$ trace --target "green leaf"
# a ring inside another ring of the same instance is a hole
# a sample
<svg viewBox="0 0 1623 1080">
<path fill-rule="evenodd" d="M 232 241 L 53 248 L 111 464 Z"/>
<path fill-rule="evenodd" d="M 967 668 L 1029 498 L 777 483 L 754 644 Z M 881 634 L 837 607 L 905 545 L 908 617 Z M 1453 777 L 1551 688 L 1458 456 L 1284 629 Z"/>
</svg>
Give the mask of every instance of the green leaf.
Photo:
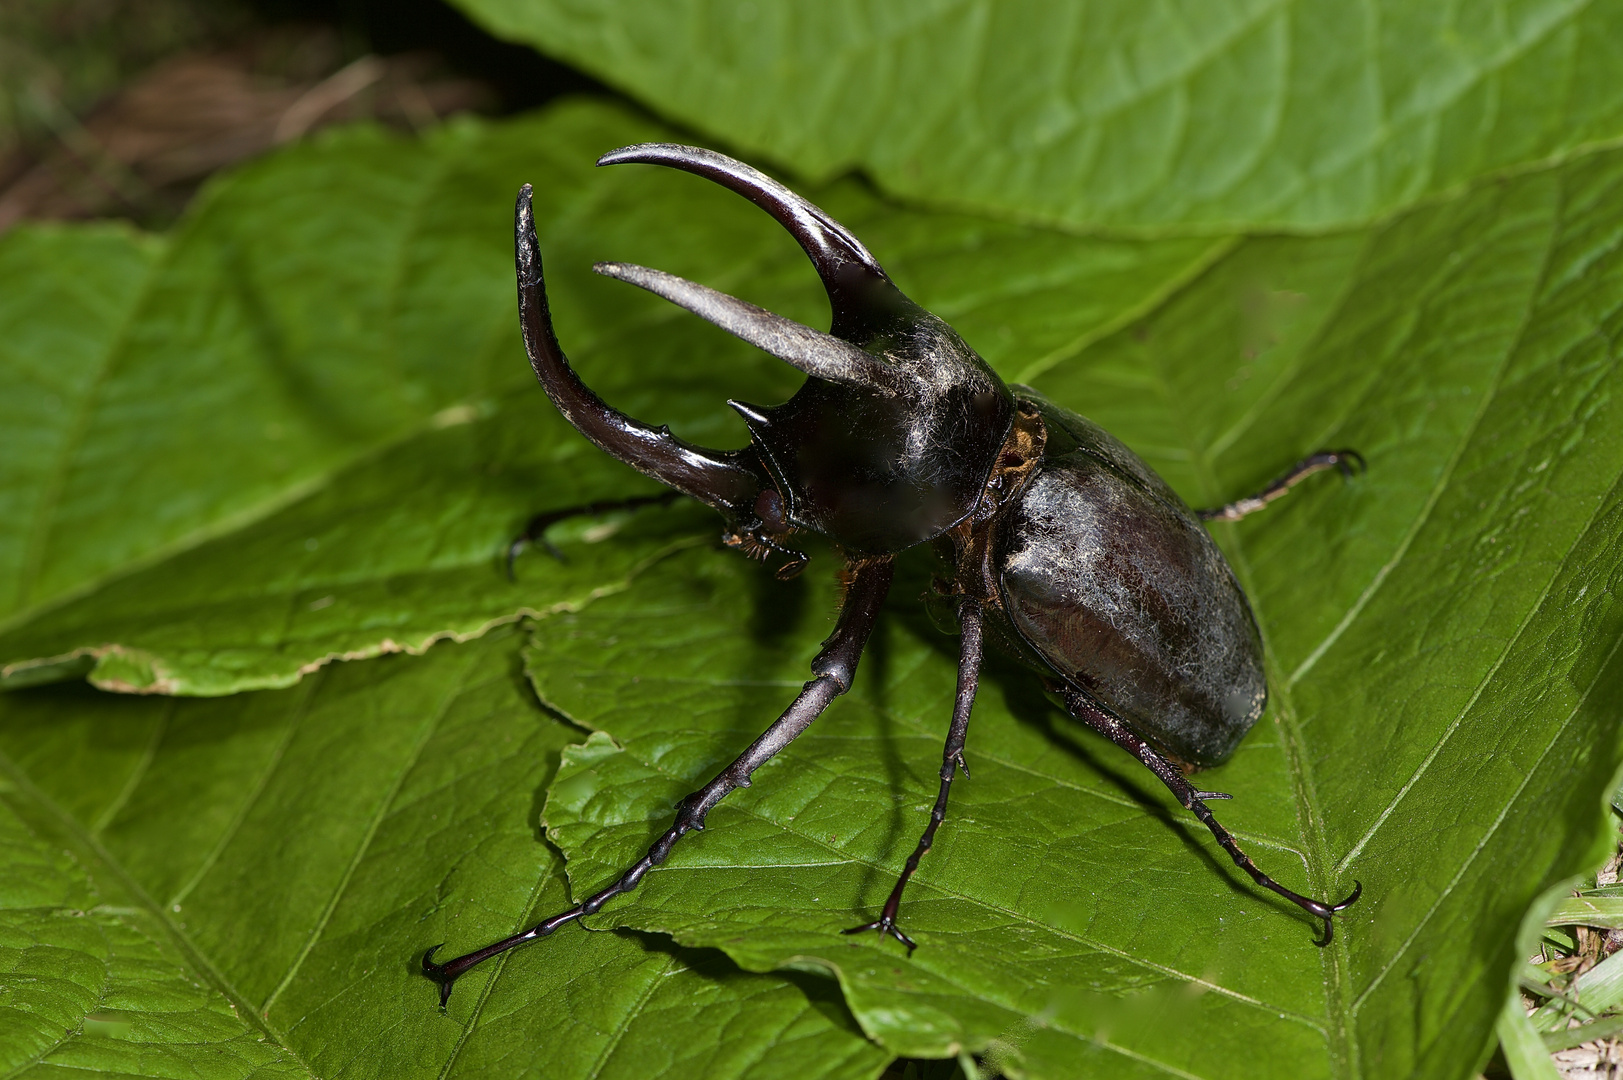
<svg viewBox="0 0 1623 1080">
<path fill-rule="evenodd" d="M 1583 926 L 1607 929 L 1623 929 L 1623 898 L 1613 897 L 1575 897 L 1564 900 L 1547 918 L 1548 926 Z"/>
<path fill-rule="evenodd" d="M 220 993 L 195 975 L 157 917 L 130 904 L 120 881 L 95 881 L 71 850 L 65 850 L 50 822 L 30 822 L 26 796 L 8 785 L 0 802 L 0 984 L 0 1067 L 8 1077 L 30 1078 L 81 1070 L 105 1074 L 260 1078 L 308 1076 L 286 1050 L 270 1041 Z M 206 1056 L 195 1053 L 200 1044 L 210 1048 Z"/>
<path fill-rule="evenodd" d="M 536 788 L 555 770 L 560 750 L 581 735 L 538 709 L 517 668 L 517 638 L 504 630 L 471 645 L 332 668 L 290 690 L 203 700 L 130 699 L 69 686 L 0 696 L 0 839 L 5 865 L 0 1014 L 9 1066 L 41 1061 L 141 1075 L 639 1077 L 681 1075 L 873 1077 L 888 1058 L 856 1029 L 830 981 L 744 974 L 718 954 L 677 949 L 626 932 L 567 934 L 466 975 L 442 1016 L 435 986 L 416 969 L 423 950 L 444 940 L 457 951 L 506 934 L 567 902 L 559 857 L 535 835 Z M 19 829 L 18 820 L 41 820 L 64 840 L 48 844 Z M 103 881 L 119 888 L 118 908 L 101 898 Z"/>
<path fill-rule="evenodd" d="M 742 445 L 748 436 L 725 400 L 784 400 L 800 381 L 796 372 L 659 300 L 589 273 L 593 259 L 638 261 L 685 274 L 815 324 L 828 318 L 817 280 L 794 242 L 754 206 L 706 182 L 659 169 L 592 169 L 603 149 L 671 135 L 606 106 L 576 103 L 515 123 L 446 127 L 419 144 L 352 129 L 253 168 L 221 186 L 168 248 L 117 233 L 16 232 L 0 244 L 7 275 L 45 282 L 0 311 L 0 329 L 14 328 L 0 375 L 31 394 L 15 398 L 18 424 L 0 426 L 0 490 L 19 493 L 0 531 L 0 584 L 9 565 L 20 610 L 0 624 L 0 678 L 15 686 L 87 673 L 103 688 L 205 695 L 288 685 L 323 663 L 467 638 L 521 614 L 570 609 L 617 588 L 669 549 L 716 533 L 715 516 L 689 509 L 640 516 L 607 544 L 604 521 L 563 543 L 566 563 L 527 554 L 510 584 L 500 556 L 532 513 L 657 489 L 585 443 L 537 389 L 518 340 L 511 262 L 510 203 L 521 181 L 532 181 L 559 333 L 590 384 L 626 411 L 707 445 Z M 1012 378 L 1044 370 L 1150 308 L 1228 249 L 1225 241 L 1082 239 L 964 216 L 897 211 L 849 183 L 812 193 L 865 238 L 902 285 L 960 327 Z M 78 380 L 56 413 L 38 405 L 46 377 Z M 138 297 L 97 321 L 86 316 L 127 295 Z"/>
<path fill-rule="evenodd" d="M 1322 477 L 1258 517 L 1217 530 L 1263 626 L 1272 695 L 1268 714 L 1231 762 L 1201 780 L 1236 797 L 1217 812 L 1267 871 L 1299 891 L 1338 899 L 1361 879 L 1365 898 L 1341 918 L 1334 948 L 1315 950 L 1310 920 L 1252 885 L 1146 771 L 1056 713 L 1026 672 L 995 665 L 983 682 L 967 749 L 973 779 L 955 785 L 948 822 L 910 890 L 902 925 L 921 945 L 910 962 L 894 943 L 842 938 L 837 930 L 874 917 L 926 817 L 953 693 L 955 649 L 917 609 L 930 569 L 908 561 L 852 693 L 711 819 L 608 918 L 725 950 L 749 970 L 817 966 L 835 971 L 862 1026 L 897 1054 L 948 1056 L 965 1046 L 1033 1076 L 1465 1076 L 1486 1057 L 1516 956 L 1515 931 L 1534 896 L 1603 858 L 1613 834 L 1601 811 L 1623 752 L 1616 729 L 1623 633 L 1623 380 L 1616 343 L 1623 318 L 1623 154 L 1604 153 L 1439 204 L 1365 233 L 1248 240 L 1149 316 L 1049 369 L 1036 383 L 1133 444 L 1197 505 L 1243 494 L 1316 446 L 1357 446 L 1370 472 L 1348 484 Z M 587 610 L 537 625 L 528 669 L 546 702 L 609 738 L 569 752 L 545 812 L 578 896 L 609 881 L 668 823 L 673 803 L 741 750 L 793 697 L 837 604 L 825 576 L 787 588 L 709 552 L 688 552 Z"/>
<path fill-rule="evenodd" d="M 520 683 L 511 631 L 409 657 L 320 667 L 322 661 L 476 634 L 525 610 L 545 612 L 528 665 L 547 699 L 605 736 L 573 752 L 546 811 L 581 890 L 605 882 L 667 822 L 673 801 L 737 752 L 792 696 L 835 608 L 828 574 L 789 586 L 691 541 L 716 526 L 693 506 L 560 528 L 566 564 L 528 553 L 507 585 L 499 553 L 529 512 L 651 488 L 571 434 L 532 386 L 513 330 L 508 205 L 519 181 L 536 181 L 559 332 L 589 382 L 631 413 L 716 446 L 744 441 L 721 399 L 787 397 L 797 376 L 667 305 L 586 273 L 593 258 L 650 262 L 816 324 L 827 311 L 802 256 L 774 224 L 726 191 L 659 169 L 590 169 L 601 149 L 670 133 L 605 106 L 575 104 L 515 123 L 456 125 L 418 145 L 362 130 L 333 134 L 221 182 L 178 234 L 160 242 L 105 229 L 15 231 L 0 242 L 0 420 L 0 568 L 13 598 L 0 650 L 20 678 L 62 677 L 93 662 L 104 685 L 215 694 L 313 676 L 292 689 L 198 701 L 114 698 L 67 686 L 0 697 L 5 809 L 34 832 L 2 872 L 66 849 L 111 918 L 146 935 L 152 971 L 188 1009 L 240 1021 L 210 1030 L 240 1050 L 259 1037 L 306 1072 L 786 1073 L 814 1060 L 836 1075 L 871 1075 L 889 1054 L 977 1052 L 1029 1075 L 1461 1076 L 1484 1057 L 1516 955 L 1511 932 L 1538 889 L 1596 860 L 1607 834 L 1596 814 L 1619 756 L 1619 383 L 1623 163 L 1606 151 L 1469 190 L 1377 227 L 1302 237 L 1107 239 L 885 205 L 853 182 L 808 192 L 867 242 L 914 297 L 948 318 L 999 367 L 1119 433 L 1200 504 L 1244 493 L 1319 445 L 1358 446 L 1372 471 L 1349 485 L 1324 476 L 1258 518 L 1217 530 L 1259 611 L 1274 695 L 1269 717 L 1210 784 L 1239 795 L 1220 815 L 1276 877 L 1319 896 L 1367 886 L 1325 953 L 1296 909 L 1259 894 L 1147 775 L 1054 712 L 1024 671 L 989 669 L 951 815 L 903 910 L 920 953 L 834 932 L 873 915 L 924 819 L 951 696 L 954 649 L 914 603 L 930 571 L 909 560 L 854 692 L 627 901 L 599 917 L 721 948 L 762 977 L 627 933 L 567 934 L 468 977 L 442 1019 L 413 960 L 430 943 L 471 948 L 568 904 L 556 857 L 535 836 L 537 808 L 557 757 L 582 736 L 539 711 Z M 100 1010 L 65 1050 L 131 1030 Z M 834 969 L 856 1020 L 886 1048 L 866 1045 L 822 977 Z"/>
<path fill-rule="evenodd" d="M 948 2 L 688 0 L 678 3 L 582 3 L 565 0 L 457 0 L 458 5 L 496 33 L 560 57 L 705 134 L 817 178 L 859 167 L 894 195 L 1069 225 L 1145 228 L 1327 228 L 1376 218 L 1486 174 L 1559 158 L 1586 144 L 1623 135 L 1623 97 L 1615 75 L 1623 50 L 1623 12 L 1613 5 L 1547 0 L 1517 5 L 1419 5 L 1396 0 L 1353 6 L 1329 0 L 1218 5 Z"/>
<path fill-rule="evenodd" d="M 1550 1057 L 1550 1049 L 1544 1043 L 1524 1012 L 1518 995 L 1512 994 L 1506 1003 L 1496 1028 L 1504 1054 L 1514 1080 L 1559 1080 L 1560 1076 Z"/>
<path fill-rule="evenodd" d="M 1524 1004 L 1522 989 L 1545 996 L 1567 993 L 1544 982 L 1545 972 L 1524 959 L 1519 976 L 1513 979 L 1496 1026 L 1501 1053 L 1515 1080 L 1549 1080 L 1557 1074 L 1549 1053 L 1567 1047 L 1559 1045 L 1560 1037 L 1547 1032 L 1542 1036 Z M 1576 880 L 1571 878 L 1554 884 L 1530 904 L 1516 936 L 1516 955 L 1525 958 L 1537 952 L 1550 915 L 1570 894 Z"/>
</svg>

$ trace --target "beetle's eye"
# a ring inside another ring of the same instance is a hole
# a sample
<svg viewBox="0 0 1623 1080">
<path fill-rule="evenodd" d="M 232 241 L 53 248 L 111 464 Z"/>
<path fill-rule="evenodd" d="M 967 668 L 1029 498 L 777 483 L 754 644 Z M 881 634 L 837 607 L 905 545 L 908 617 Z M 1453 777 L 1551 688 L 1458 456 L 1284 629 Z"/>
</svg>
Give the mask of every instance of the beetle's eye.
<svg viewBox="0 0 1623 1080">
<path fill-rule="evenodd" d="M 775 488 L 767 487 L 760 491 L 755 503 L 755 513 L 769 532 L 785 532 L 788 524 L 783 515 L 783 505 L 781 497 Z"/>
</svg>

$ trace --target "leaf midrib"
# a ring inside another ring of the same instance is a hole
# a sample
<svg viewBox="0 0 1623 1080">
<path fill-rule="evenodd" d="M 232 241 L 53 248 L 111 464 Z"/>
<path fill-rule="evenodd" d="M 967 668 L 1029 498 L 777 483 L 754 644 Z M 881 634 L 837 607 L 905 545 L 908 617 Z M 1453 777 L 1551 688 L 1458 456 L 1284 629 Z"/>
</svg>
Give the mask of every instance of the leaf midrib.
<svg viewBox="0 0 1623 1080">
<path fill-rule="evenodd" d="M 1517 328 L 1506 344 L 1475 412 L 1419 512 L 1394 551 L 1328 635 L 1291 674 L 1280 689 L 1275 721 L 1282 733 L 1300 811 L 1305 811 L 1304 838 L 1317 856 L 1311 860 L 1321 890 L 1337 879 L 1438 755 L 1509 654 L 1559 576 L 1559 565 L 1553 570 L 1541 594 L 1454 722 L 1350 854 L 1332 865 L 1310 768 L 1306 767 L 1302 737 L 1292 699 L 1296 684 L 1355 622 L 1400 563 L 1431 517 L 1498 395 L 1505 374 L 1524 341 L 1548 275 L 1551 254 L 1561 233 L 1564 203 L 1559 198 L 1546 223 L 1537 272 L 1530 278 Z M 1364 991 L 1353 996 L 1345 936 L 1328 961 L 1334 977 L 1326 979 L 1327 1019 L 1336 1029 L 1337 1064 L 1349 1077 L 1362 1071 L 1360 1048 L 1353 1029 L 1363 1003 L 1407 951 L 1498 828 L 1533 774 L 1531 769 L 1487 832 L 1424 916 Z M 1231 530 L 1232 547 L 1245 578 L 1250 579 L 1250 568 L 1238 530 Z M 1350 294 L 1344 292 L 1321 326 L 1328 326 Z M 1541 762 L 1570 721 L 1569 715 L 1539 758 Z M 1603 498 L 1579 534 L 1585 535 L 1604 502 Z"/>
<path fill-rule="evenodd" d="M 1291 674 L 1283 690 L 1287 698 L 1297 683 L 1340 638 L 1365 610 L 1428 523 L 1500 391 L 1506 371 L 1522 347 L 1547 280 L 1552 253 L 1561 233 L 1564 200 L 1560 201 L 1550 216 L 1537 270 L 1525 294 L 1525 306 L 1516 329 L 1505 348 L 1472 418 L 1459 437 L 1458 443 L 1424 503 L 1389 560 L 1380 569 L 1328 635 Z M 1368 831 L 1354 845 L 1333 871 L 1338 874 L 1358 855 L 1433 762 L 1479 698 L 1539 610 L 1571 553 L 1571 548 L 1552 570 L 1538 597 L 1529 605 L 1526 615 L 1458 715 Z M 1606 499 L 1602 496 L 1577 536 L 1586 536 Z M 1354 1002 L 1352 1011 L 1356 1013 L 1358 1001 Z M 1236 537 L 1236 550 L 1242 546 Z"/>
<path fill-rule="evenodd" d="M 1303 862 L 1317 892 L 1324 893 L 1328 887 L 1324 871 L 1329 861 L 1315 787 L 1306 765 L 1301 733 L 1290 704 L 1288 686 L 1271 701 L 1271 715 L 1280 739 L 1280 751 L 1289 774 Z M 1356 1070 L 1356 1048 L 1341 1004 L 1346 976 L 1345 937 L 1328 957 L 1329 972 L 1323 980 L 1325 1016 L 1322 1028 L 1331 1071 L 1351 1076 Z M 1217 488 L 1213 460 L 1215 453 L 1211 445 L 1200 446 L 1190 437 L 1184 448 L 1209 501 Z M 1148 365 L 1169 415 L 1176 415 L 1176 395 L 1157 351 Z M 1236 575 L 1248 595 L 1256 594 L 1250 568 L 1235 530 L 1230 529 Z M 1304 357 L 1311 343 L 1333 323 L 1351 291 L 1350 285 L 1338 294 L 1297 356 Z M 1270 391 L 1295 377 L 1303 368 L 1300 362 L 1290 366 L 1275 379 Z M 1360 250 L 1353 268 L 1361 265 L 1368 250 L 1367 242 Z M 1174 424 L 1174 429 L 1194 435 L 1192 429 Z"/>
<path fill-rule="evenodd" d="M 1590 695 L 1603 678 L 1612 660 L 1623 646 L 1623 636 L 1608 651 L 1604 661 L 1596 666 L 1594 678 L 1554 732 L 1533 766 L 1525 770 L 1521 782 L 1506 801 L 1502 810 L 1434 902 L 1417 922 L 1414 930 L 1397 949 L 1354 1002 L 1353 1011 L 1368 997 L 1413 944 L 1496 832 L 1561 736 L 1588 701 Z M 1600 500 L 1574 545 L 1555 567 L 1544 589 L 1488 674 L 1483 678 L 1468 705 L 1450 726 L 1444 741 L 1456 731 L 1535 616 L 1542 612 L 1544 603 L 1571 555 L 1588 535 L 1601 512 L 1623 487 L 1623 476 L 1620 476 Z M 1422 769 L 1430 765 L 1437 755 L 1434 751 L 1422 765 Z M 1405 793 L 1412 784 L 1406 786 L 1399 798 Z"/>
</svg>

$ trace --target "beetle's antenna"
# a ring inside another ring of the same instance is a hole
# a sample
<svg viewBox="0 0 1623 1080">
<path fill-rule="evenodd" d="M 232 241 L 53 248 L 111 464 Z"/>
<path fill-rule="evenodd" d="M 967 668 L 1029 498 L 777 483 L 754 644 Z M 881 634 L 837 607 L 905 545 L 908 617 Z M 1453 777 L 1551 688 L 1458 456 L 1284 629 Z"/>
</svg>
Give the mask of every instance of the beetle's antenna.
<svg viewBox="0 0 1623 1080">
<path fill-rule="evenodd" d="M 534 223 L 531 185 L 525 184 L 519 194 L 516 207 L 515 238 L 520 320 L 526 351 L 540 384 L 565 418 L 599 448 L 640 471 L 735 518 L 746 515 L 765 479 L 745 464 L 745 453 L 716 451 L 690 444 L 672 435 L 667 428 L 654 429 L 607 405 L 581 381 L 569 364 L 556 338 L 547 304 L 540 251 Z"/>
<path fill-rule="evenodd" d="M 839 383 L 875 388 L 893 396 L 917 378 L 903 369 L 887 364 L 872 354 L 840 338 L 816 330 L 765 309 L 669 273 L 632 264 L 607 262 L 594 265 L 596 272 L 643 288 L 697 315 L 812 376 Z"/>
<path fill-rule="evenodd" d="M 1333 467 L 1338 469 L 1346 479 L 1351 479 L 1358 473 L 1367 470 L 1367 464 L 1360 452 L 1350 449 L 1320 450 L 1298 462 L 1258 493 L 1215 508 L 1202 508 L 1195 512 L 1202 521 L 1237 521 L 1261 509 L 1284 495 L 1299 482 L 1316 473 Z"/>
<path fill-rule="evenodd" d="M 599 157 L 597 164 L 643 163 L 664 165 L 707 178 L 747 198 L 766 211 L 791 233 L 811 260 L 829 296 L 833 315 L 832 335 L 858 344 L 871 336 L 875 320 L 900 309 L 914 309 L 914 305 L 897 289 L 873 255 L 843 226 L 818 207 L 756 169 L 716 151 L 673 143 L 646 143 L 621 148 Z"/>
</svg>

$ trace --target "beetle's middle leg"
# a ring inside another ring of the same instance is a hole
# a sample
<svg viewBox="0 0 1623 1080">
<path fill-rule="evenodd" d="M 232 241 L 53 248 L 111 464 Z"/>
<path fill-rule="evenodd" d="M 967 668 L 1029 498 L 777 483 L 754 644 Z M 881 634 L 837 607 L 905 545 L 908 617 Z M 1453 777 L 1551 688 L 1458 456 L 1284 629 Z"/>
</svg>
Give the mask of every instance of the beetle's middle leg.
<svg viewBox="0 0 1623 1080">
<path fill-rule="evenodd" d="M 571 507 L 539 513 L 529 520 L 520 534 L 510 542 L 506 556 L 506 568 L 509 579 L 513 578 L 515 560 L 525 547 L 538 542 L 555 558 L 564 562 L 562 553 L 544 536 L 551 526 L 577 516 L 596 516 L 616 511 L 630 510 L 652 505 L 668 505 L 683 496 L 681 492 L 673 490 L 657 494 L 596 501 Z"/>
<path fill-rule="evenodd" d="M 936 831 L 944 820 L 952 782 L 959 767 L 968 773 L 963 757 L 969 719 L 977 690 L 982 650 L 982 608 L 978 601 L 966 597 L 960 604 L 961 645 L 957 687 L 953 716 L 944 748 L 938 795 L 931 812 L 929 822 L 904 867 L 877 920 L 842 932 L 852 934 L 870 930 L 893 937 L 907 947 L 910 956 L 916 946 L 915 942 L 896 925 L 902 895 L 911 877 L 916 871 L 922 858 L 931 848 Z"/>
<path fill-rule="evenodd" d="M 893 578 L 893 563 L 889 557 L 856 564 L 834 630 L 811 665 L 815 678 L 806 684 L 791 706 L 739 756 L 712 780 L 680 802 L 675 822 L 614 882 L 577 905 L 522 932 L 441 964 L 432 959 L 440 945 L 428 950 L 422 958 L 423 973 L 440 985 L 440 1001 L 443 1009 L 456 978 L 479 963 L 518 946 L 549 935 L 570 922 L 595 913 L 610 900 L 635 888 L 649 871 L 663 862 L 676 843 L 688 832 L 703 829 L 706 814 L 733 790 L 750 786 L 752 773 L 806 730 L 833 701 L 848 690 Z"/>
<path fill-rule="evenodd" d="M 1291 487 L 1313 474 L 1333 467 L 1349 478 L 1366 467 L 1363 457 L 1356 450 L 1342 449 L 1320 451 L 1300 461 L 1258 493 L 1215 508 L 1205 508 L 1195 511 L 1202 521 L 1235 521 L 1261 509 L 1287 493 Z"/>
<path fill-rule="evenodd" d="M 1324 939 L 1315 943 L 1326 947 L 1333 938 L 1332 916 L 1353 904 L 1361 894 L 1361 883 L 1355 881 L 1354 889 L 1344 900 L 1332 905 L 1303 896 L 1279 884 L 1258 867 L 1217 820 L 1204 800 L 1230 798 L 1220 793 L 1201 791 L 1191 784 L 1180 769 L 1132 731 L 1119 719 L 1103 709 L 1078 690 L 1067 685 L 1061 687 L 1061 694 L 1069 713 L 1134 755 L 1166 785 L 1185 807 L 1194 813 L 1210 830 L 1219 844 L 1256 883 L 1294 903 L 1324 923 Z"/>
</svg>

